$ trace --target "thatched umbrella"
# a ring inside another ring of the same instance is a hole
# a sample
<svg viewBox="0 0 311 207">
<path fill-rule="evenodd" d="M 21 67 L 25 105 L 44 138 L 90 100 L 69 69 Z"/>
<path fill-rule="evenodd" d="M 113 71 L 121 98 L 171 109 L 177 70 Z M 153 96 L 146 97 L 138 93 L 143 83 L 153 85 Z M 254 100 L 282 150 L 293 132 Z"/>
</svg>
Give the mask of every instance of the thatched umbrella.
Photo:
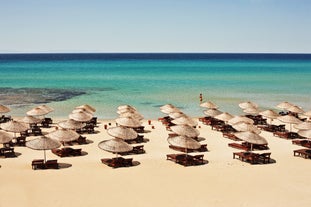
<svg viewBox="0 0 311 207">
<path fill-rule="evenodd" d="M 48 112 L 49 113 L 53 111 L 54 111 L 54 109 L 46 105 L 42 105 L 38 106 L 38 107 Z"/>
<path fill-rule="evenodd" d="M 249 131 L 253 132 L 257 134 L 260 134 L 261 132 L 261 130 L 252 124 L 247 123 L 243 122 L 238 122 L 240 123 L 237 123 L 231 126 L 238 131 Z"/>
<path fill-rule="evenodd" d="M 138 120 L 128 117 L 120 117 L 116 119 L 116 123 L 122 126 L 134 128 L 136 127 L 140 127 L 141 126 L 141 122 Z"/>
<path fill-rule="evenodd" d="M 36 107 L 26 112 L 27 115 L 32 116 L 43 116 L 49 113 L 50 112 L 46 109 L 41 107 Z"/>
<path fill-rule="evenodd" d="M 81 112 L 89 114 L 93 116 L 94 112 L 91 111 L 87 109 L 81 108 L 76 108 L 74 109 L 73 109 L 71 113 L 77 113 Z"/>
<path fill-rule="evenodd" d="M 287 110 L 291 112 L 299 114 L 303 114 L 304 112 L 304 110 L 302 108 L 295 105 L 290 107 L 287 109 Z"/>
<path fill-rule="evenodd" d="M 14 137 L 10 134 L 6 132 L 2 131 L 0 131 L 0 143 L 3 144 L 10 142 L 13 138 Z"/>
<path fill-rule="evenodd" d="M 170 143 L 168 144 L 170 144 L 177 147 L 181 147 L 186 149 L 186 154 L 188 149 L 199 149 L 201 146 L 201 144 L 197 141 L 189 137 L 183 136 L 174 136 L 176 137 L 171 137 L 166 140 Z"/>
<path fill-rule="evenodd" d="M 284 110 L 289 110 L 287 109 L 294 105 L 295 104 L 290 103 L 285 101 L 286 102 L 282 102 L 277 105 L 276 106 L 276 107 Z"/>
<path fill-rule="evenodd" d="M 6 113 L 10 112 L 10 108 L 7 107 L 1 104 L 0 105 L 0 114 L 5 113 Z"/>
<path fill-rule="evenodd" d="M 249 114 L 257 114 L 261 111 L 257 110 L 259 109 L 254 107 L 250 107 L 245 109 L 244 108 L 243 112 Z"/>
<path fill-rule="evenodd" d="M 309 130 L 299 130 L 298 133 L 299 135 L 306 138 L 311 139 L 311 129 L 307 129 Z"/>
<path fill-rule="evenodd" d="M 130 145 L 121 139 L 117 138 L 115 138 L 113 139 L 101 141 L 98 145 L 99 148 L 112 153 L 116 153 L 116 156 L 118 155 L 117 153 L 128 152 L 132 150 L 133 150 L 133 146 Z"/>
<path fill-rule="evenodd" d="M 198 124 L 198 122 L 189 117 L 179 117 L 179 118 L 172 120 L 172 124 L 173 123 L 177 125 L 184 125 L 197 126 Z"/>
<path fill-rule="evenodd" d="M 311 129 L 311 122 L 301 122 L 301 123 L 294 125 L 294 129 L 295 128 L 299 130 L 307 130 Z"/>
<path fill-rule="evenodd" d="M 37 138 L 26 142 L 26 146 L 32 149 L 37 150 L 43 150 L 44 152 L 44 162 L 46 162 L 46 150 L 50 150 L 58 148 L 61 146 L 61 143 L 58 141 L 54 139 L 43 136 L 38 138 Z"/>
<path fill-rule="evenodd" d="M 79 109 L 85 109 L 92 112 L 93 113 L 97 112 L 95 111 L 97 110 L 93 107 L 87 104 L 83 104 L 85 105 L 81 105 L 74 108 Z"/>
<path fill-rule="evenodd" d="M 200 133 L 199 131 L 191 126 L 187 125 L 175 125 L 170 127 L 172 131 L 179 135 L 184 136 L 190 137 L 193 138 L 198 137 Z"/>
<path fill-rule="evenodd" d="M 143 120 L 144 118 L 142 115 L 137 112 L 124 112 L 126 113 L 122 113 L 118 116 L 121 117 L 128 117 L 138 120 Z"/>
<path fill-rule="evenodd" d="M 124 126 L 119 126 L 117 127 L 112 127 L 107 130 L 107 133 L 111 136 L 125 140 L 131 140 L 137 138 L 138 135 L 136 131 L 131 128 L 123 127 Z"/>
<path fill-rule="evenodd" d="M 14 133 L 14 137 L 16 137 L 16 133 L 24 132 L 25 131 L 29 129 L 29 127 L 24 123 L 13 120 L 5 123 L 2 123 L 0 126 L 3 130 L 7 131 L 12 132 Z"/>
<path fill-rule="evenodd" d="M 59 128 L 55 130 L 46 135 L 46 136 L 50 138 L 55 139 L 61 142 L 68 142 L 76 140 L 81 136 L 76 132 L 70 129 L 67 129 Z"/>
<path fill-rule="evenodd" d="M 274 111 L 270 109 L 268 110 L 266 110 L 259 113 L 261 115 L 267 118 L 270 118 L 270 122 L 271 124 L 272 120 L 277 118 L 278 116 L 279 118 L 279 114 Z"/>
<path fill-rule="evenodd" d="M 259 106 L 257 104 L 250 101 L 245 101 L 247 102 L 243 102 L 239 103 L 239 107 L 243 109 L 252 108 L 256 108 Z"/>
<path fill-rule="evenodd" d="M 205 109 L 204 114 L 210 117 L 214 117 L 223 113 L 217 109 L 208 109 L 210 110 L 206 110 Z"/>
<path fill-rule="evenodd" d="M 160 107 L 161 111 L 162 109 L 173 108 L 177 108 L 172 104 L 166 104 Z"/>
<path fill-rule="evenodd" d="M 234 117 L 234 116 L 226 112 L 223 113 L 218 115 L 213 118 L 220 120 L 221 120 L 227 123 L 228 121 Z"/>
<path fill-rule="evenodd" d="M 217 105 L 210 101 L 206 101 L 208 102 L 204 102 L 199 105 L 202 107 L 204 107 L 210 109 L 216 109 L 219 107 Z"/>
<path fill-rule="evenodd" d="M 121 105 L 117 107 L 118 112 L 120 109 L 120 111 L 125 110 L 132 110 L 136 111 L 136 108 L 130 105 Z"/>
<path fill-rule="evenodd" d="M 62 127 L 60 128 L 69 129 L 74 129 L 72 130 L 80 129 L 86 126 L 86 124 L 78 121 L 76 121 L 72 119 L 67 119 L 69 120 L 62 121 L 58 123 L 58 126 Z"/>
<path fill-rule="evenodd" d="M 232 125 L 236 124 L 240 122 L 243 122 L 247 123 L 252 124 L 255 122 L 251 119 L 243 116 L 236 116 L 234 117 L 227 122 L 231 125 Z"/>
<path fill-rule="evenodd" d="M 25 117 L 21 119 L 21 122 L 29 124 L 37 124 L 42 122 L 42 119 L 32 116 L 27 115 L 26 117 L 25 115 Z"/>
<path fill-rule="evenodd" d="M 249 143 L 251 143 L 251 151 L 252 149 L 253 144 L 256 144 L 263 145 L 268 143 L 266 139 L 263 137 L 253 132 L 247 131 L 243 131 L 245 132 L 238 132 L 234 133 L 237 138 L 238 136 L 238 138 L 243 140 Z"/>
<path fill-rule="evenodd" d="M 166 114 L 175 113 L 176 112 L 180 112 L 182 111 L 178 108 L 174 107 L 175 108 L 167 108 L 161 109 L 161 113 L 162 112 Z"/>
<path fill-rule="evenodd" d="M 69 114 L 69 118 L 74 120 L 77 121 L 82 122 L 86 122 L 91 120 L 93 116 L 91 114 L 84 112 L 80 111 L 78 112 Z"/>
<path fill-rule="evenodd" d="M 169 113 L 168 115 L 170 118 L 175 119 L 181 117 L 186 117 L 187 115 L 182 112 L 172 112 L 174 113 Z"/>
<path fill-rule="evenodd" d="M 137 113 L 139 112 L 135 109 L 129 108 L 120 108 L 122 109 L 118 109 L 117 112 L 119 114 L 131 112 L 129 113 Z"/>
<path fill-rule="evenodd" d="M 291 115 L 286 115 L 284 116 L 278 116 L 280 117 L 276 118 L 282 122 L 291 124 L 290 125 L 290 131 L 292 131 L 292 124 L 298 124 L 302 122 L 302 121 L 295 117 Z"/>
<path fill-rule="evenodd" d="M 310 118 L 311 118 L 311 110 L 306 112 L 305 111 L 304 115 Z"/>
</svg>

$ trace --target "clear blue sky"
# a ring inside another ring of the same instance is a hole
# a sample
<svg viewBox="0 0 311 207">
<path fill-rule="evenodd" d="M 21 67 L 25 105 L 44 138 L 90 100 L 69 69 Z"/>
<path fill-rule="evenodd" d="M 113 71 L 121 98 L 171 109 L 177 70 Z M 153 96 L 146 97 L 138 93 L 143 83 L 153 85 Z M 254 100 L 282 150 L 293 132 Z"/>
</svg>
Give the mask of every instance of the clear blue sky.
<svg viewBox="0 0 311 207">
<path fill-rule="evenodd" d="M 0 52 L 134 52 L 262 52 L 311 53 L 311 0 L 7 0 L 6 0 L 0 0 Z"/>
</svg>

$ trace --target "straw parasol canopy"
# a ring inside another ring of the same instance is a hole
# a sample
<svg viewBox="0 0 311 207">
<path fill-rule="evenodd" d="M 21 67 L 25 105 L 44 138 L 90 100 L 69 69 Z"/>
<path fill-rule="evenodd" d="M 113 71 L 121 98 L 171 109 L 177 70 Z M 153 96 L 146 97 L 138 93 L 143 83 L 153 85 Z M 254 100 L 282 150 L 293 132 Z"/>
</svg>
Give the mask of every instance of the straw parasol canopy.
<svg viewBox="0 0 311 207">
<path fill-rule="evenodd" d="M 257 104 L 250 101 L 245 101 L 247 102 L 243 102 L 239 103 L 239 107 L 243 109 L 252 108 L 256 108 L 259 106 Z"/>
<path fill-rule="evenodd" d="M 41 123 L 42 121 L 42 119 L 32 116 L 26 115 L 28 116 L 25 116 L 22 120 L 21 118 L 21 122 L 29 124 L 34 124 Z"/>
<path fill-rule="evenodd" d="M 123 127 L 124 126 L 119 126 L 117 127 L 113 127 L 108 129 L 107 132 L 110 136 L 112 136 L 116 138 L 119 138 L 125 140 L 131 140 L 137 138 L 138 135 L 136 131 L 131 128 Z"/>
<path fill-rule="evenodd" d="M 204 102 L 199 105 L 202 107 L 203 107 L 211 109 L 216 109 L 219 107 L 217 105 L 210 101 L 206 101 L 208 102 Z"/>
<path fill-rule="evenodd" d="M 10 112 L 10 108 L 7 107 L 1 104 L 0 105 L 0 113 L 6 113 Z"/>
<path fill-rule="evenodd" d="M 47 137 L 58 140 L 59 141 L 64 142 L 68 142 L 76 140 L 81 136 L 76 132 L 70 129 L 66 129 L 60 128 L 53 131 L 48 134 L 47 133 Z"/>
<path fill-rule="evenodd" d="M 223 113 L 217 109 L 208 109 L 210 110 L 206 110 L 205 109 L 204 114 L 211 117 L 214 117 Z"/>
<path fill-rule="evenodd" d="M 37 106 L 40 108 L 48 112 L 49 113 L 55 110 L 53 108 L 48 106 L 44 104 L 44 105 Z"/>
<path fill-rule="evenodd" d="M 231 125 L 232 125 L 236 124 L 240 122 L 243 122 L 247 123 L 252 124 L 255 122 L 251 119 L 243 116 L 236 116 L 234 117 L 227 122 Z"/>
<path fill-rule="evenodd" d="M 25 113 L 30 116 L 41 116 L 45 115 L 49 113 L 49 111 L 47 111 L 47 109 L 40 107 L 36 107 L 32 109 Z"/>
<path fill-rule="evenodd" d="M 69 114 L 69 118 L 74 120 L 77 121 L 82 122 L 86 122 L 92 119 L 93 116 L 91 114 L 84 112 L 80 111 L 78 112 Z"/>
<path fill-rule="evenodd" d="M 275 119 L 280 116 L 279 115 L 279 114 L 274 111 L 270 109 L 268 110 L 266 110 L 259 113 L 261 115 L 267 118 L 274 119 Z"/>
<path fill-rule="evenodd" d="M 173 107 L 175 108 L 167 108 L 161 109 L 161 113 L 162 112 L 166 114 L 174 113 L 177 112 L 181 112 L 179 108 Z"/>
<path fill-rule="evenodd" d="M 299 135 L 306 138 L 311 139 L 311 129 L 307 129 L 309 130 L 299 130 L 298 133 Z"/>
<path fill-rule="evenodd" d="M 190 138 L 198 137 L 200 133 L 199 131 L 191 126 L 187 125 L 175 125 L 170 127 L 172 131 L 179 135 L 183 136 L 192 137 Z"/>
<path fill-rule="evenodd" d="M 304 115 L 310 118 L 311 118 L 311 111 L 308 111 L 304 113 Z"/>
<path fill-rule="evenodd" d="M 257 144 L 261 145 L 266 144 L 268 143 L 266 139 L 263 137 L 253 132 L 247 131 L 243 132 L 238 132 L 234 133 L 236 137 L 237 137 L 243 140 L 252 144 Z"/>
<path fill-rule="evenodd" d="M 198 122 L 189 117 L 179 117 L 179 118 L 172 120 L 172 124 L 173 123 L 177 125 L 184 125 L 197 126 L 198 124 Z"/>
<path fill-rule="evenodd" d="M 47 137 L 43 136 L 38 138 L 37 138 L 26 142 L 26 146 L 29 148 L 36 150 L 44 150 L 44 161 L 46 161 L 46 150 L 49 150 L 59 148 L 61 145 L 62 144 L 58 141 L 54 139 Z"/>
<path fill-rule="evenodd" d="M 187 115 L 182 112 L 172 112 L 174 113 L 170 113 L 168 114 L 170 118 L 171 117 L 173 119 L 175 119 L 181 117 L 186 117 Z"/>
<path fill-rule="evenodd" d="M 303 114 L 304 112 L 304 110 L 302 108 L 295 105 L 296 106 L 292 106 L 287 109 L 289 111 L 294 113 Z"/>
<path fill-rule="evenodd" d="M 136 108 L 130 105 L 121 105 L 117 107 L 118 112 L 120 109 L 120 111 L 123 110 L 132 110 L 136 111 Z"/>
<path fill-rule="evenodd" d="M 292 106 L 295 106 L 293 104 L 285 101 L 286 102 L 282 102 L 277 105 L 276 106 L 276 107 L 281 109 L 286 110 Z"/>
<path fill-rule="evenodd" d="M 121 139 L 117 138 L 114 139 L 106 140 L 99 143 L 98 146 L 99 148 L 109 152 L 116 153 L 127 152 L 132 150 L 133 148 L 133 147 Z"/>
<path fill-rule="evenodd" d="M 138 120 L 128 117 L 120 117 L 116 119 L 116 123 L 122 126 L 134 128 L 136 127 L 140 127 L 141 126 L 141 122 Z"/>
<path fill-rule="evenodd" d="M 85 105 L 81 105 L 74 108 L 79 109 L 84 109 L 88 111 L 92 111 L 90 112 L 94 113 L 96 112 L 96 109 L 93 107 L 87 104 L 83 104 Z"/>
<path fill-rule="evenodd" d="M 81 112 L 89 114 L 93 116 L 93 112 L 87 109 L 81 108 L 77 108 L 73 109 L 71 113 L 77 113 Z"/>
<path fill-rule="evenodd" d="M 294 125 L 294 129 L 295 128 L 299 130 L 307 130 L 311 129 L 311 122 L 302 122 L 296 125 Z"/>
<path fill-rule="evenodd" d="M 261 111 L 257 110 L 259 109 L 254 107 L 250 107 L 245 109 L 244 108 L 243 112 L 249 114 L 257 114 Z"/>
<path fill-rule="evenodd" d="M 172 104 L 166 104 L 162 106 L 161 105 L 160 109 L 175 108 L 177 108 Z"/>
<path fill-rule="evenodd" d="M 122 109 L 118 109 L 117 112 L 119 114 L 130 112 L 131 113 L 138 113 L 136 109 L 128 108 L 120 108 Z"/>
<path fill-rule="evenodd" d="M 0 126 L 3 130 L 11 132 L 18 133 L 26 131 L 29 127 L 24 123 L 13 120 L 5 123 L 2 123 Z"/>
<path fill-rule="evenodd" d="M 291 124 L 290 125 L 290 131 L 293 131 L 291 130 L 292 124 L 298 124 L 302 122 L 302 121 L 295 117 L 291 115 L 286 115 L 284 116 L 278 116 L 280 117 L 276 118 L 282 122 Z"/>
<path fill-rule="evenodd" d="M 243 122 L 238 122 L 240 123 L 237 123 L 231 126 L 238 131 L 249 131 L 253 132 L 257 134 L 260 134 L 261 132 L 261 130 L 252 124 L 247 123 Z"/>
<path fill-rule="evenodd" d="M 64 129 L 80 129 L 86 126 L 86 124 L 78 121 L 76 121 L 72 119 L 67 119 L 69 120 L 62 121 L 58 123 L 58 127 L 59 126 Z"/>
<path fill-rule="evenodd" d="M 144 118 L 142 115 L 137 112 L 124 112 L 126 113 L 122 113 L 118 116 L 121 117 L 128 117 L 138 120 L 143 120 Z"/>
<path fill-rule="evenodd" d="M 6 132 L 2 131 L 0 131 L 0 143 L 2 144 L 10 142 L 13 138 L 14 137 L 10 134 Z"/>
<path fill-rule="evenodd" d="M 225 122 L 227 122 L 234 117 L 234 116 L 229 113 L 225 112 L 223 113 L 218 115 L 213 118 L 215 118 L 219 120 L 221 120 Z"/>
<path fill-rule="evenodd" d="M 168 143 L 174 146 L 181 147 L 187 149 L 199 149 L 201 146 L 201 144 L 197 141 L 189 137 L 183 136 L 174 136 L 176 137 L 171 137 L 167 139 Z"/>
</svg>

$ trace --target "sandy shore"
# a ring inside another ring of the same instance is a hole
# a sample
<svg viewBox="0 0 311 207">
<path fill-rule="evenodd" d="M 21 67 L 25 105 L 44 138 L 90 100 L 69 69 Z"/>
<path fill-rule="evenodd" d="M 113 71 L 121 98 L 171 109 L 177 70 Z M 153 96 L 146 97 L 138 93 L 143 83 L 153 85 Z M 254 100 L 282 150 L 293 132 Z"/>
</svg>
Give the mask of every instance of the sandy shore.
<svg viewBox="0 0 311 207">
<path fill-rule="evenodd" d="M 166 140 L 168 133 L 158 120 L 152 120 L 153 130 L 146 120 L 143 124 L 147 131 L 144 135 L 149 141 L 143 144 L 147 154 L 127 156 L 140 163 L 135 167 L 113 169 L 101 163 L 99 159 L 115 156 L 98 148 L 97 144 L 102 140 L 111 139 L 103 126 L 109 122 L 114 126 L 114 121 L 108 120 L 100 120 L 96 134 L 85 135 L 93 143 L 72 147 L 81 149 L 88 154 L 80 157 L 61 158 L 47 151 L 47 159 L 56 159 L 65 167 L 57 170 L 32 170 L 30 162 L 34 159 L 43 158 L 43 152 L 29 149 L 25 147 L 15 147 L 18 158 L 0 158 L 0 173 L 1 177 L 0 192 L 0 207 L 15 206 L 43 207 L 72 206 L 76 207 L 97 206 L 216 206 L 261 206 L 281 207 L 290 206 L 311 206 L 311 182 L 310 178 L 311 166 L 311 161 L 303 158 L 293 156 L 293 150 L 303 147 L 292 145 L 291 141 L 275 137 L 271 133 L 262 131 L 261 135 L 268 140 L 272 159 L 274 163 L 263 165 L 252 165 L 232 158 L 232 153 L 240 150 L 228 147 L 229 139 L 223 138 L 221 133 L 211 130 L 210 126 L 199 124 L 200 137 L 205 139 L 200 143 L 207 144 L 209 151 L 204 153 L 204 158 L 209 162 L 203 166 L 185 167 L 166 160 L 166 153 L 178 153 L 170 149 Z"/>
</svg>

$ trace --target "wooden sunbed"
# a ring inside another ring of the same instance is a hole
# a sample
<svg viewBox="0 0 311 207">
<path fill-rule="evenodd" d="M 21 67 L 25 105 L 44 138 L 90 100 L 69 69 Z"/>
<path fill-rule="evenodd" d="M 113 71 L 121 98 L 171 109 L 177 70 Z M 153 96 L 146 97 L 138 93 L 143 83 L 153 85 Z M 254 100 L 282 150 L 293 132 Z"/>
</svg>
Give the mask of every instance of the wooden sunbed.
<svg viewBox="0 0 311 207">
<path fill-rule="evenodd" d="M 133 158 L 126 158 L 126 159 L 122 157 L 117 157 L 115 158 L 105 158 L 101 159 L 101 162 L 106 165 L 113 168 L 126 167 L 134 166 L 133 165 Z"/>
<path fill-rule="evenodd" d="M 193 155 L 185 154 L 166 154 L 167 160 L 169 160 L 181 165 L 185 166 L 189 166 L 200 165 L 204 164 L 204 158 L 203 160 L 204 155 L 203 154 L 199 155 L 191 156 Z"/>
<path fill-rule="evenodd" d="M 182 152 L 204 152 L 208 151 L 207 146 L 207 144 L 202 144 L 200 148 L 195 150 L 193 149 L 187 149 L 182 147 L 172 146 L 174 145 L 169 145 L 169 148 Z"/>
<path fill-rule="evenodd" d="M 311 150 L 309 149 L 300 149 L 292 151 L 294 152 L 294 156 L 299 156 L 306 159 L 311 159 Z"/>
<path fill-rule="evenodd" d="M 14 150 L 14 148 L 8 147 L 2 147 L 4 148 L 0 148 L 0 156 L 4 156 L 5 158 L 10 157 L 16 157 Z"/>
<path fill-rule="evenodd" d="M 132 148 L 134 149 L 128 152 L 124 152 L 120 153 L 117 154 L 124 155 L 128 155 L 139 154 L 143 154 L 145 153 L 144 146 L 145 145 L 137 145 L 139 146 L 135 146 Z"/>
<path fill-rule="evenodd" d="M 66 157 L 77 156 L 81 156 L 81 150 L 83 149 L 75 149 L 68 147 L 64 147 L 66 148 L 58 149 L 53 149 L 50 151 L 54 154 L 58 155 L 60 157 Z"/>
<path fill-rule="evenodd" d="M 237 158 L 238 159 L 244 162 L 247 162 L 251 164 L 260 164 L 258 163 L 265 164 L 270 163 L 271 157 L 270 159 L 271 154 L 270 152 L 264 153 L 258 154 L 260 153 L 246 152 L 234 152 L 233 155 L 233 159 Z"/>
<path fill-rule="evenodd" d="M 59 164 L 58 164 L 57 160 L 47 160 L 44 164 L 44 160 L 42 159 L 35 159 L 34 161 L 33 159 L 31 166 L 32 164 L 32 169 L 36 170 L 37 169 L 57 169 L 59 168 Z"/>
</svg>

